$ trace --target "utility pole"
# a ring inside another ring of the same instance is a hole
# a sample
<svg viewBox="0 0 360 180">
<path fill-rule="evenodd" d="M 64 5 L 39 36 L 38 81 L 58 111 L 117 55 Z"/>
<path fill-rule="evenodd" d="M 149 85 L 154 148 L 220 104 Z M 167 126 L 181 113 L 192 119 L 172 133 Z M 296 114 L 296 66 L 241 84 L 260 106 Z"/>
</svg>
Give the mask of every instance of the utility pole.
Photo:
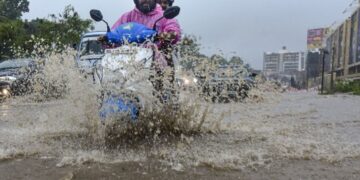
<svg viewBox="0 0 360 180">
<path fill-rule="evenodd" d="M 308 92 L 309 88 L 309 67 L 308 69 L 309 65 L 308 63 L 309 59 L 309 55 L 310 51 L 308 51 L 305 59 L 305 64 L 306 78 L 306 88 Z"/>
<path fill-rule="evenodd" d="M 335 64 L 335 60 L 338 58 L 335 57 L 335 53 L 338 53 L 334 51 L 336 51 L 335 47 L 333 47 L 332 50 L 331 66 L 331 79 L 330 84 L 331 82 L 330 86 L 331 92 L 332 94 L 334 90 L 334 73 L 336 72 L 335 70 L 335 66 L 334 68 Z"/>
<path fill-rule="evenodd" d="M 321 49 L 322 61 L 322 72 L 321 87 L 321 94 L 324 94 L 324 80 L 325 76 L 324 78 L 325 74 L 325 62 L 326 54 L 330 54 L 329 53 L 326 49 Z"/>
</svg>

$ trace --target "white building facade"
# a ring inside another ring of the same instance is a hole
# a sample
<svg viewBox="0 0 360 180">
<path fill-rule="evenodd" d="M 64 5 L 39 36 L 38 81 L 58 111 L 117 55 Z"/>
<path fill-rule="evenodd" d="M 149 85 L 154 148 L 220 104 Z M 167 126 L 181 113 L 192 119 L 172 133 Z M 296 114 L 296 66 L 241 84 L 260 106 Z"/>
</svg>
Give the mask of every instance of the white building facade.
<svg viewBox="0 0 360 180">
<path fill-rule="evenodd" d="M 305 65 L 306 53 L 302 52 L 291 52 L 286 50 L 286 48 L 282 48 L 284 49 L 278 52 L 270 52 L 264 53 L 263 66 L 263 70 L 265 74 L 265 75 L 278 74 L 291 74 L 293 73 L 305 71 Z"/>
</svg>

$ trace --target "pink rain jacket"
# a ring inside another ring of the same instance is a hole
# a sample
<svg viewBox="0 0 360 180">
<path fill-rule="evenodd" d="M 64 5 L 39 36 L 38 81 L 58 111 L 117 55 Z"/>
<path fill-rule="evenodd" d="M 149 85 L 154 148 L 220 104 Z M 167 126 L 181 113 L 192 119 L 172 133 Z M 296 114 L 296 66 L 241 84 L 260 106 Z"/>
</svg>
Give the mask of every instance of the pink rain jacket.
<svg viewBox="0 0 360 180">
<path fill-rule="evenodd" d="M 136 8 L 131 11 L 124 14 L 117 21 L 112 27 L 112 30 L 116 29 L 119 25 L 121 25 L 125 23 L 134 22 L 142 24 L 152 29 L 155 22 L 157 20 L 163 16 L 163 11 L 160 5 L 157 5 L 154 11 L 151 12 L 147 14 L 145 14 L 140 11 Z M 181 34 L 181 29 L 179 24 L 176 19 L 166 19 L 164 18 L 157 23 L 156 29 L 159 33 L 168 32 L 175 32 L 177 36 L 175 40 L 171 43 L 175 44 L 180 40 Z M 166 68 L 167 64 L 167 63 L 164 56 L 157 50 L 155 50 L 155 53 L 157 65 L 158 68 L 162 69 Z"/>
<path fill-rule="evenodd" d="M 154 11 L 151 12 L 147 14 L 145 14 L 141 12 L 136 8 L 133 10 L 122 15 L 118 21 L 113 25 L 112 29 L 114 29 L 120 25 L 124 24 L 125 23 L 134 22 L 142 24 L 152 29 L 155 22 L 157 20 L 163 16 L 163 11 L 160 5 L 157 5 Z M 156 30 L 161 33 L 164 32 L 175 32 L 177 36 L 174 42 L 172 43 L 176 43 L 180 40 L 181 34 L 181 29 L 179 23 L 174 19 L 166 19 L 164 18 L 157 23 Z"/>
</svg>

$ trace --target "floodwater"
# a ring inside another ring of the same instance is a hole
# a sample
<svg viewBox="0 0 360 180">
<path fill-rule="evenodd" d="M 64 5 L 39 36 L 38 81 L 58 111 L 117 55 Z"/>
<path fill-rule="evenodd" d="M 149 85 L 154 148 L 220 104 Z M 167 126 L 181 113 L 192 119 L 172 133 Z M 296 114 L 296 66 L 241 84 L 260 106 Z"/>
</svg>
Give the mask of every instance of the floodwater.
<svg viewBox="0 0 360 180">
<path fill-rule="evenodd" d="M 13 99 L 0 104 L 0 169 L 1 179 L 360 179 L 360 97 L 349 95 L 337 95 L 321 96 L 314 92 L 278 93 L 264 93 L 264 101 L 256 102 L 221 104 L 212 104 L 204 125 L 200 134 L 192 135 L 183 135 L 178 139 L 172 139 L 160 138 L 155 142 L 149 144 L 139 142 L 134 144 L 120 143 L 116 149 L 107 149 L 102 140 L 101 125 L 96 125 L 96 114 L 90 106 L 73 99 L 68 99 L 38 103 L 17 99 Z"/>
</svg>

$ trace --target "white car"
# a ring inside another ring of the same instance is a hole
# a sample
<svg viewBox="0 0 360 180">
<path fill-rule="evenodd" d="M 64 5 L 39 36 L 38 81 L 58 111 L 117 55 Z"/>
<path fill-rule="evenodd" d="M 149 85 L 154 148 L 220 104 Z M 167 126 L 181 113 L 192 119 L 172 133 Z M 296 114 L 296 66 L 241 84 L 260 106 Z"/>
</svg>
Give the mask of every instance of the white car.
<svg viewBox="0 0 360 180">
<path fill-rule="evenodd" d="M 76 61 L 77 66 L 80 70 L 82 72 L 89 75 L 93 75 L 94 69 L 94 68 L 99 62 L 102 58 L 104 55 L 104 49 L 102 45 L 98 40 L 99 37 L 104 35 L 107 33 L 105 32 L 99 31 L 101 32 L 90 32 L 83 35 L 81 39 L 80 43 L 78 47 L 78 51 Z"/>
</svg>

